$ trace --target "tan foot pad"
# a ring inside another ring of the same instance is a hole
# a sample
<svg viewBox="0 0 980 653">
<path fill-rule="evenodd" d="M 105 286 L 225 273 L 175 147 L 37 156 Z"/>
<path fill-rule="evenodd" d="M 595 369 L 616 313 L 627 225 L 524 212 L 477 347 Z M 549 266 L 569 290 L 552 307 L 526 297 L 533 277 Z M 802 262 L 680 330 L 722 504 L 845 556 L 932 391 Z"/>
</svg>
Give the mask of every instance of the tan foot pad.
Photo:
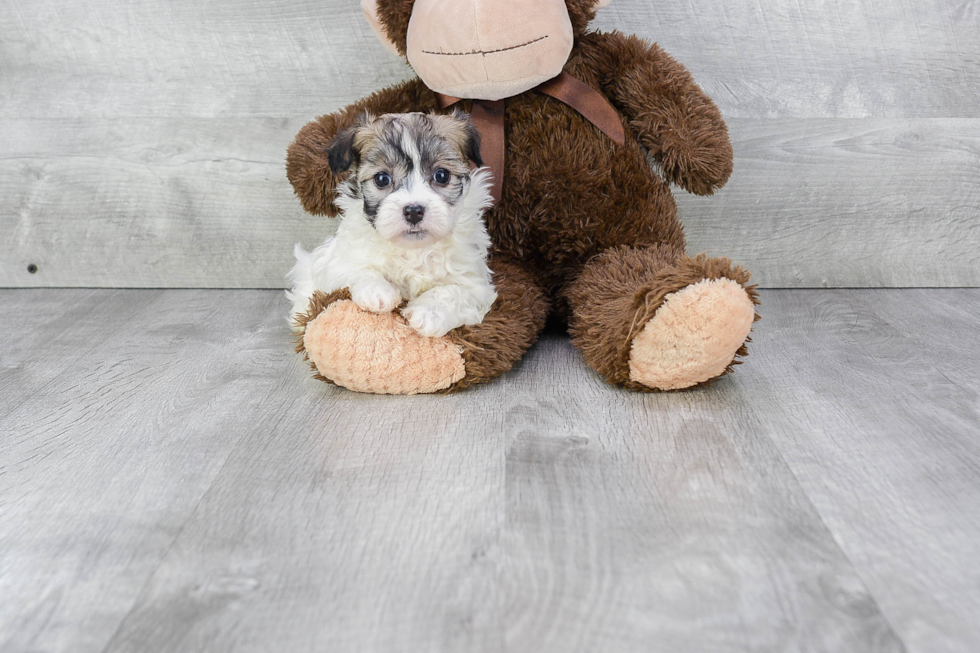
<svg viewBox="0 0 980 653">
<path fill-rule="evenodd" d="M 755 316 L 754 305 L 745 290 L 736 282 L 726 278 L 700 281 L 666 296 L 664 302 L 632 342 L 630 360 L 630 380 L 652 388 L 670 390 L 686 388 L 719 376 L 733 360 L 737 351 L 748 337 Z"/>
<path fill-rule="evenodd" d="M 394 313 L 378 314 L 363 311 L 348 299 L 331 303 L 319 316 L 307 324 L 303 340 L 308 357 L 320 374 L 337 384 L 354 391 L 381 394 L 405 394 L 430 393 L 446 388 L 465 376 L 464 361 L 458 348 L 447 337 L 431 338 L 422 336 L 413 330 L 400 315 Z"/>
</svg>

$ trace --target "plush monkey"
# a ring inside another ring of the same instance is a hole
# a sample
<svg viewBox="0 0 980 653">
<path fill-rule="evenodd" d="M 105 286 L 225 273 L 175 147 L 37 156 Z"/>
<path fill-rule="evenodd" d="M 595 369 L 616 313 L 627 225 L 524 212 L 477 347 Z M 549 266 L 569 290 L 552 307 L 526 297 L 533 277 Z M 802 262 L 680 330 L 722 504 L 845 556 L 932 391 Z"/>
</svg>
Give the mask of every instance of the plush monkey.
<svg viewBox="0 0 980 653">
<path fill-rule="evenodd" d="M 299 326 L 305 328 L 298 349 L 305 352 L 319 378 L 359 391 L 393 393 L 453 391 L 492 379 L 511 368 L 536 339 L 550 313 L 568 324 L 570 337 L 588 364 L 612 384 L 639 391 L 676 390 L 708 382 L 731 370 L 745 351 L 758 299 L 747 272 L 726 259 L 687 255 L 670 183 L 703 196 L 725 184 L 732 170 L 732 150 L 726 126 L 716 106 L 695 83 L 688 71 L 657 46 L 633 36 L 587 31 L 600 0 L 366 0 L 363 6 L 374 31 L 393 50 L 406 57 L 418 76 L 305 125 L 287 151 L 287 175 L 305 209 L 315 215 L 336 216 L 336 186 L 346 172 L 331 167 L 327 152 L 332 139 L 364 113 L 449 112 L 452 105 L 479 115 L 503 117 L 502 133 L 484 133 L 483 150 L 499 148 L 497 202 L 485 216 L 492 243 L 490 266 L 499 297 L 482 324 L 462 327 L 441 338 L 425 338 L 411 331 L 398 314 L 372 315 L 353 306 L 346 291 L 315 295 Z"/>
</svg>

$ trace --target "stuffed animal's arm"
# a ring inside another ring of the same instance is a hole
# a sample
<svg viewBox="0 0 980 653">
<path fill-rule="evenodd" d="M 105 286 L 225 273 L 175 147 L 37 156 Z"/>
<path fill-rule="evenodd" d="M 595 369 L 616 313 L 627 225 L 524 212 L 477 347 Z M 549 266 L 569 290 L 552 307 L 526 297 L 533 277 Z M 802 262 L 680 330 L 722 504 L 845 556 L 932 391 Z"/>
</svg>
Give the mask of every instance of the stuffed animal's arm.
<svg viewBox="0 0 980 653">
<path fill-rule="evenodd" d="M 437 109 L 435 97 L 421 82 L 417 77 L 401 84 L 381 90 L 334 113 L 322 116 L 304 126 L 288 149 L 286 163 L 287 175 L 304 208 L 312 214 L 334 217 L 339 213 L 334 201 L 337 197 L 336 188 L 339 179 L 331 172 L 327 153 L 330 142 L 340 132 L 351 125 L 365 111 L 377 116 L 382 114 L 420 111 L 429 112 Z"/>
<path fill-rule="evenodd" d="M 716 105 L 697 85 L 688 70 L 655 45 L 634 36 L 626 36 L 618 32 L 587 34 L 583 39 L 594 53 L 604 90 L 618 110 L 626 116 L 641 143 L 660 164 L 666 179 L 695 194 L 708 195 L 725 184 L 731 174 L 733 153 L 726 126 Z"/>
</svg>

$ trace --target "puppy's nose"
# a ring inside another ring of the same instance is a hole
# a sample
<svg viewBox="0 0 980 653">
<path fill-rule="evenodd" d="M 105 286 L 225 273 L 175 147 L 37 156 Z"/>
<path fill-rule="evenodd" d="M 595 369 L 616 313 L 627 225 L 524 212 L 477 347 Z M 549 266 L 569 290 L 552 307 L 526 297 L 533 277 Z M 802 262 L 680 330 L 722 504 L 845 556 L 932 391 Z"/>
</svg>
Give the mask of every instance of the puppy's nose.
<svg viewBox="0 0 980 653">
<path fill-rule="evenodd" d="M 423 220 L 425 211 L 424 207 L 418 204 L 414 204 L 410 205 L 406 205 L 403 210 L 405 220 L 414 226 Z"/>
</svg>

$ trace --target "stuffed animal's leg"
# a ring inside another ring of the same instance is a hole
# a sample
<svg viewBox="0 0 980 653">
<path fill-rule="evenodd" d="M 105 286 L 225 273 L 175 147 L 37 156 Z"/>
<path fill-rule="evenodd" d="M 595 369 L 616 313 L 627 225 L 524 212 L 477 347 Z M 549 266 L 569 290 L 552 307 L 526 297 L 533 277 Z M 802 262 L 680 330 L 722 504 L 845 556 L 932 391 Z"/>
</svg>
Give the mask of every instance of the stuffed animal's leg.
<svg viewBox="0 0 980 653">
<path fill-rule="evenodd" d="M 730 371 L 739 357 L 747 354 L 746 345 L 758 302 L 754 286 L 747 285 L 749 273 L 724 258 L 690 257 L 670 246 L 657 245 L 641 248 L 624 246 L 608 250 L 588 263 L 566 293 L 571 308 L 570 331 L 573 342 L 582 352 L 587 362 L 613 384 L 639 390 L 672 390 L 690 387 L 709 381 Z"/>
<path fill-rule="evenodd" d="M 351 302 L 347 289 L 328 294 L 314 293 L 308 313 L 297 320 L 303 331 L 297 350 L 306 354 L 318 378 L 357 391 L 384 394 L 411 394 L 458 390 L 494 378 L 512 367 L 536 339 L 544 324 L 548 308 L 543 291 L 530 275 L 514 263 L 491 259 L 489 263 L 497 296 L 492 308 L 480 324 L 460 327 L 441 337 L 425 337 L 416 332 L 397 311 L 381 314 L 364 311 Z"/>
</svg>

